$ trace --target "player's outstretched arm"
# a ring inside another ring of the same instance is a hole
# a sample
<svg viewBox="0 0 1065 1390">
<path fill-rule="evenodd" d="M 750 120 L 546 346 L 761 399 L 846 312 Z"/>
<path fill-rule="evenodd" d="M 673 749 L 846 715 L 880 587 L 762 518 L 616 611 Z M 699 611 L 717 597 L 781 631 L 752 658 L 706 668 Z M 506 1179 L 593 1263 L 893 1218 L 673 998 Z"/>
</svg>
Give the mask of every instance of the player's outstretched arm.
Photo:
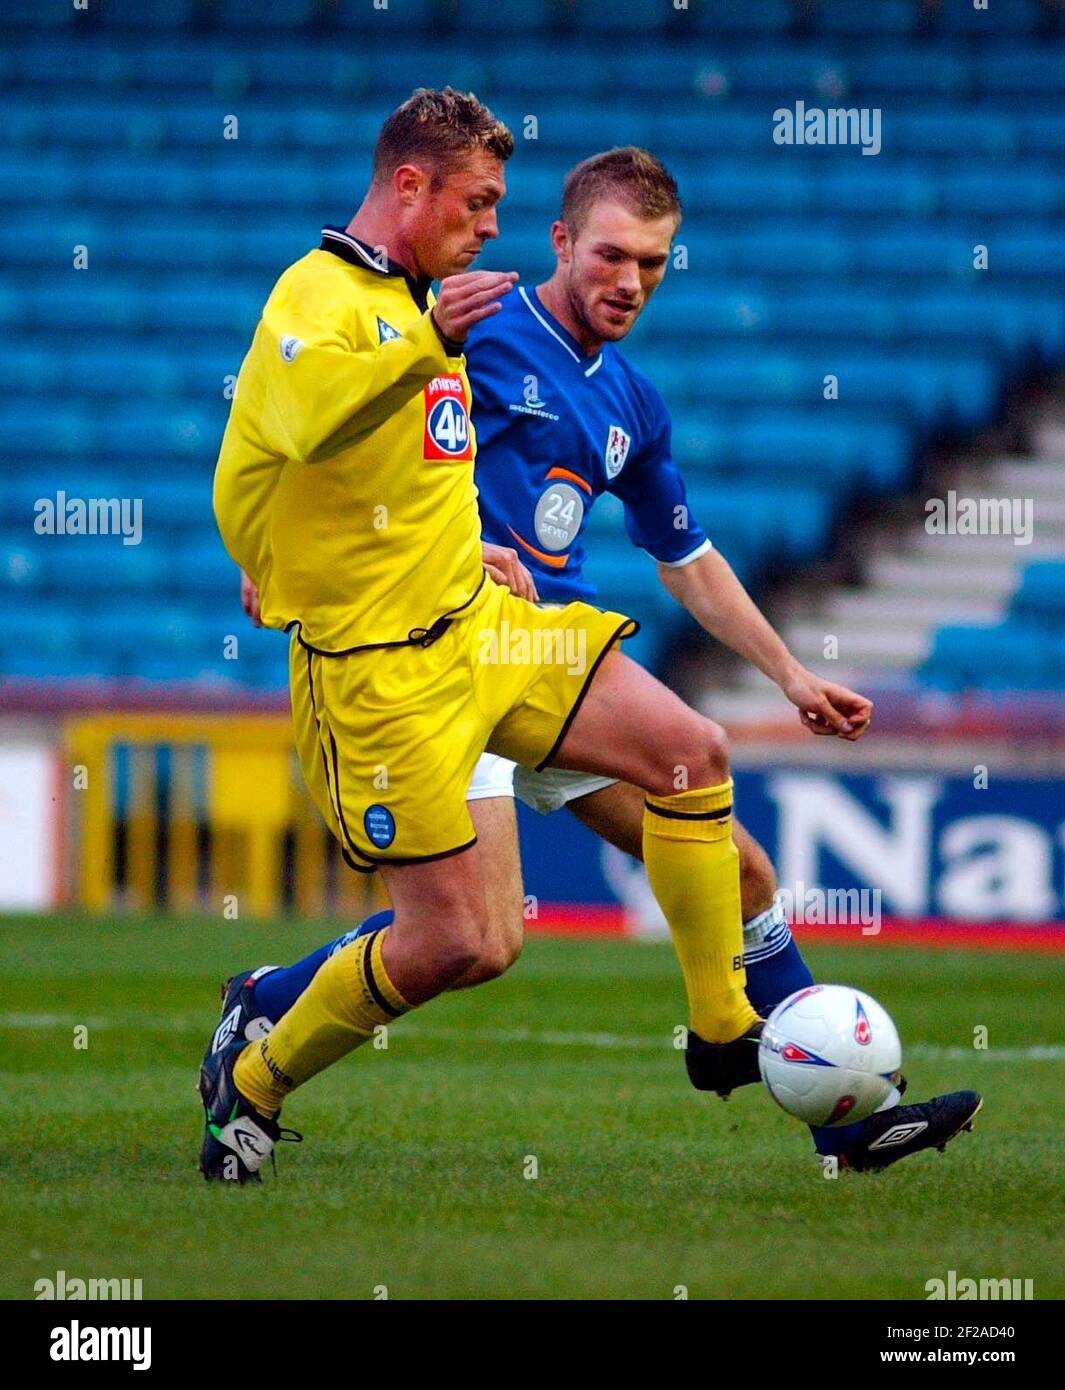
<svg viewBox="0 0 1065 1390">
<path fill-rule="evenodd" d="M 853 742 L 863 735 L 871 719 L 872 702 L 847 688 L 826 680 L 805 668 L 794 657 L 754 603 L 722 555 L 712 549 L 689 564 L 676 567 L 658 564 L 659 578 L 674 598 L 683 605 L 709 634 L 752 663 L 777 684 L 789 700 L 797 707 L 803 726 L 815 734 L 834 735 Z"/>
</svg>

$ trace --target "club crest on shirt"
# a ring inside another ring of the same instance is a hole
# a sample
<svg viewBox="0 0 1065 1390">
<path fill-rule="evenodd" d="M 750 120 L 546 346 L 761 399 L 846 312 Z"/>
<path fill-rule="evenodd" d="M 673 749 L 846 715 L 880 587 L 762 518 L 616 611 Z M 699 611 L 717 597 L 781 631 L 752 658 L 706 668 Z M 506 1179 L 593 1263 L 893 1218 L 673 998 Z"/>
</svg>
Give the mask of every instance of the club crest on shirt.
<svg viewBox="0 0 1065 1390">
<path fill-rule="evenodd" d="M 399 331 L 378 316 L 377 319 L 377 324 L 379 335 L 379 342 L 382 343 L 396 339 L 398 339 L 401 335 Z"/>
<path fill-rule="evenodd" d="M 605 464 L 608 477 L 612 479 L 620 472 L 627 458 L 631 443 L 631 436 L 624 431 L 619 426 L 611 424 L 605 451 Z"/>
</svg>

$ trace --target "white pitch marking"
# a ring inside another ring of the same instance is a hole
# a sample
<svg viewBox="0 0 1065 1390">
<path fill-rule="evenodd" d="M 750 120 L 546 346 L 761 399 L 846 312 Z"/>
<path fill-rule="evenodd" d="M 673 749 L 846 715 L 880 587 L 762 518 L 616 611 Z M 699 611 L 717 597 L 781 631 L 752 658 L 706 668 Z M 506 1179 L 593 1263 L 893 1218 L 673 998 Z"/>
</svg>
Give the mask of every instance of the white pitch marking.
<svg viewBox="0 0 1065 1390">
<path fill-rule="evenodd" d="M 565 1048 L 591 1047 L 606 1050 L 674 1050 L 672 1036 L 630 1035 L 596 1032 L 570 1032 L 522 1028 L 506 1029 L 452 1028 L 404 1022 L 396 1036 L 409 1036 L 425 1040 L 484 1041 L 505 1045 L 524 1044 Z M 184 1016 L 159 1017 L 135 1015 L 127 1019 L 89 1018 L 72 1014 L 30 1013 L 0 1013 L 0 1029 L 58 1029 L 83 1024 L 91 1029 L 139 1031 L 209 1032 L 211 1021 Z M 967 1061 L 975 1058 L 1001 1062 L 1065 1060 L 1065 1045 L 1014 1046 L 983 1050 L 966 1047 L 916 1043 L 904 1047 L 904 1055 L 943 1061 Z"/>
</svg>

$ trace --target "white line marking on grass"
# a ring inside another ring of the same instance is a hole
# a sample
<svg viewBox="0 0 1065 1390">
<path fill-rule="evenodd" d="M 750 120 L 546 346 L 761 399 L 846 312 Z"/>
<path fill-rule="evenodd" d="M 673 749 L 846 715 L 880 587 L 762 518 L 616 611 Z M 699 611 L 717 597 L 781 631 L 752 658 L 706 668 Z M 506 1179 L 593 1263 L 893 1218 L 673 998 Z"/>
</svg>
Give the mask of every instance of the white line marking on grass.
<svg viewBox="0 0 1065 1390">
<path fill-rule="evenodd" d="M 591 1047 L 606 1050 L 673 1050 L 673 1038 L 642 1034 L 621 1035 L 616 1033 L 542 1030 L 527 1028 L 498 1029 L 446 1027 L 420 1024 L 412 1021 L 397 1024 L 396 1038 L 407 1036 L 419 1039 L 465 1042 L 487 1042 L 505 1045 L 527 1044 L 563 1048 Z M 69 1013 L 0 1013 L 0 1028 L 42 1030 L 73 1027 L 79 1023 L 98 1030 L 201 1032 L 207 1037 L 213 1022 L 185 1016 L 150 1016 L 134 1015 L 124 1018 L 89 1018 Z M 904 1056 L 947 1061 L 966 1061 L 974 1059 L 1002 1062 L 1065 1060 L 1065 1045 L 1014 1046 L 983 1050 L 960 1046 L 915 1043 L 904 1047 Z"/>
</svg>

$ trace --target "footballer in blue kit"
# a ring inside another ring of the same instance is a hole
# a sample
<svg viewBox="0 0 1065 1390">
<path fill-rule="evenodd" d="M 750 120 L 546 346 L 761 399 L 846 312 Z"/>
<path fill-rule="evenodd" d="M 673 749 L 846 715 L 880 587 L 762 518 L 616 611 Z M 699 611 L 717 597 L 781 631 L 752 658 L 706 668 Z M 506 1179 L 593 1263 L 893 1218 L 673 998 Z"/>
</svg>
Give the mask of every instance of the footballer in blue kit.
<svg viewBox="0 0 1065 1390">
<path fill-rule="evenodd" d="M 596 591 L 583 574 L 585 555 L 584 528 L 593 503 L 608 491 L 624 503 L 626 527 L 633 542 L 664 566 L 681 567 L 711 550 L 710 542 L 690 513 L 682 479 L 671 457 L 671 422 L 663 399 L 648 378 L 630 364 L 612 342 L 590 357 L 542 304 L 535 288 L 521 286 L 503 301 L 499 314 L 474 326 L 466 345 L 467 367 L 473 392 L 478 451 L 475 470 L 484 539 L 516 547 L 535 580 L 541 599 L 551 602 L 596 598 Z"/>
<path fill-rule="evenodd" d="M 620 499 L 630 540 L 654 558 L 663 587 L 709 632 L 773 678 L 810 732 L 853 741 L 864 734 L 872 711 L 869 701 L 800 667 L 757 609 L 689 510 L 682 478 L 672 458 L 670 416 L 656 387 L 618 349 L 663 277 L 681 213 L 675 183 L 654 155 L 631 146 L 591 157 L 571 171 L 564 184 L 561 215 L 551 229 L 557 265 L 549 280 L 537 287 L 520 285 L 472 330 L 464 347 L 477 445 L 475 468 L 488 570 L 492 577 L 545 604 L 598 598 L 583 571 L 588 514 L 604 491 Z M 486 865 L 494 866 L 486 885 L 493 937 L 482 968 L 474 968 L 456 987 L 474 985 L 499 975 L 518 957 L 523 939 L 522 893 L 513 808 L 515 795 L 543 814 L 565 807 L 604 839 L 640 859 L 644 792 L 614 779 L 552 766 L 532 771 L 485 752 L 467 794 Z M 787 996 L 814 983 L 787 924 L 766 851 L 735 821 L 733 834 L 739 855 L 746 995 L 763 1018 Z M 900 1105 L 903 1080 L 879 1111 L 860 1123 L 812 1130 L 817 1152 L 856 1170 L 879 1169 L 928 1148 L 941 1148 L 970 1124 L 982 1101 L 973 1091 L 956 1092 L 918 1104 Z M 355 937 L 377 931 L 392 919 L 384 911 L 288 968 L 264 967 L 234 975 L 223 990 L 223 1014 L 207 1057 L 237 1036 L 258 1037 L 290 1008 L 324 962 Z M 758 1080 L 757 1068 L 743 1063 L 724 1086 L 693 1034 L 684 1057 L 694 1087 L 721 1093 Z"/>
</svg>

